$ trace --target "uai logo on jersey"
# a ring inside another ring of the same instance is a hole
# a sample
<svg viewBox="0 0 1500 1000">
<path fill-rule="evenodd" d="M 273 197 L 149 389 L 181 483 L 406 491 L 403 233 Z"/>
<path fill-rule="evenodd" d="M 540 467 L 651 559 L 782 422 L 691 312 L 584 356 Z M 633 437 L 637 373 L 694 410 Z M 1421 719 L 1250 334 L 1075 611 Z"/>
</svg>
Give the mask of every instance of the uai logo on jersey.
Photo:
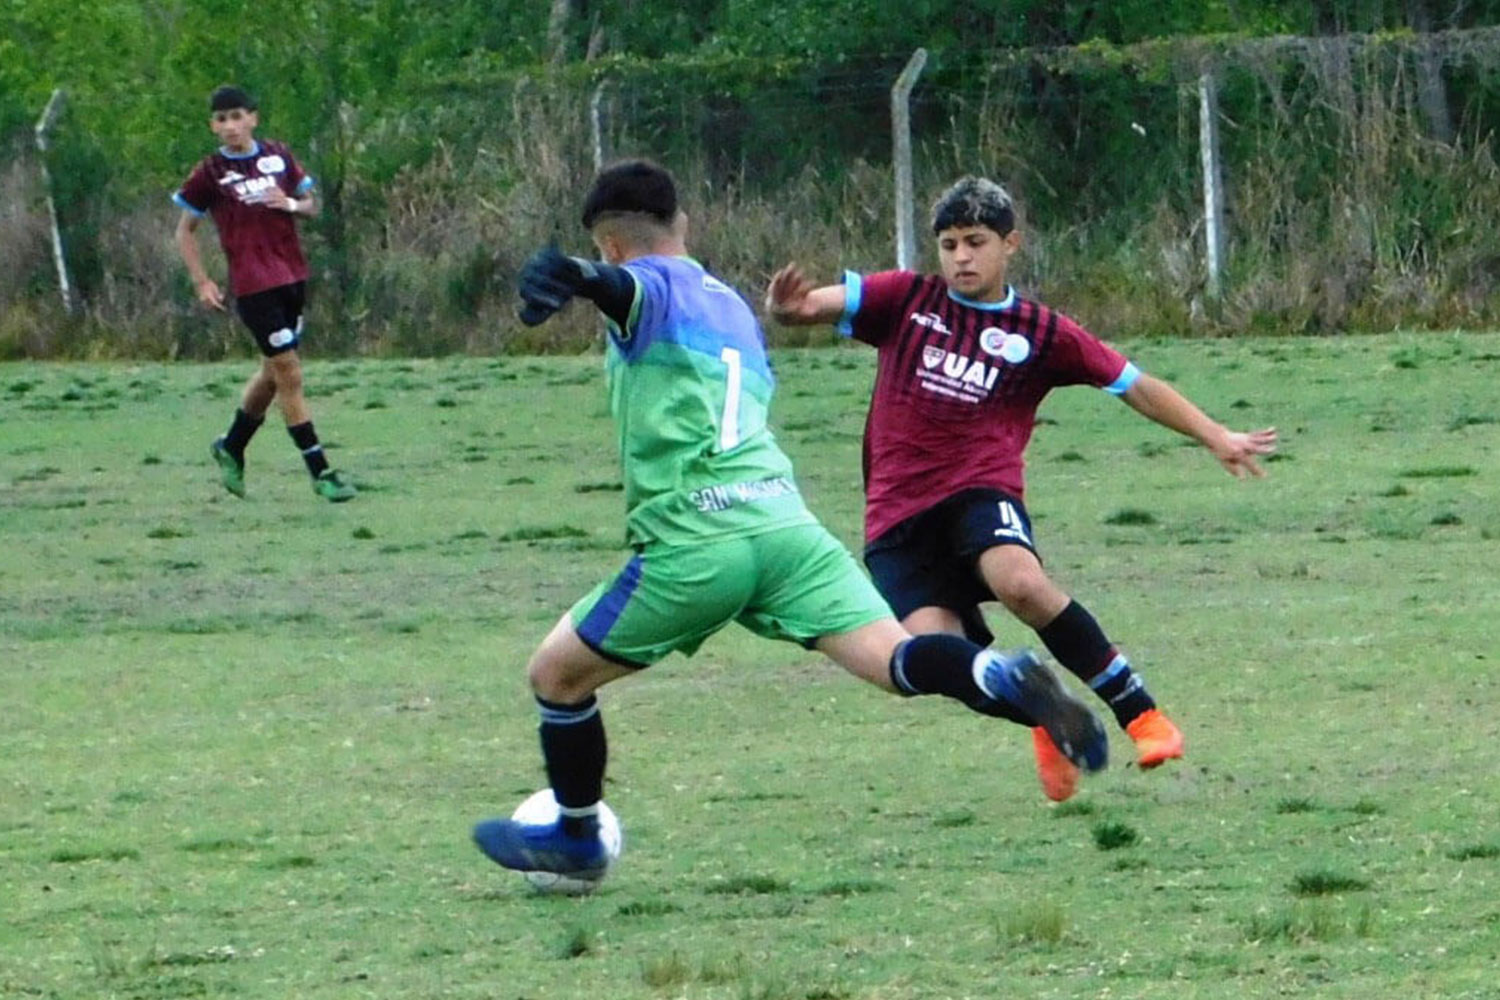
<svg viewBox="0 0 1500 1000">
<path fill-rule="evenodd" d="M 242 202 L 246 204 L 259 204 L 264 202 L 270 190 L 278 187 L 275 178 L 267 176 L 261 176 L 247 179 L 235 184 L 232 189 Z"/>
<path fill-rule="evenodd" d="M 279 155 L 272 154 L 258 159 L 256 163 L 256 170 L 262 174 L 272 174 L 284 172 L 286 168 L 285 160 Z"/>
<path fill-rule="evenodd" d="M 923 349 L 922 360 L 925 370 L 917 373 L 922 382 L 930 388 L 935 384 L 944 384 L 950 389 L 959 389 L 958 395 L 972 402 L 978 400 L 983 393 L 993 389 L 1001 373 L 1000 366 L 990 366 L 981 360 L 977 360 L 927 344 Z M 945 395 L 954 395 L 945 391 Z"/>
<path fill-rule="evenodd" d="M 996 327 L 988 327 L 981 332 L 979 340 L 981 348 L 989 355 L 998 357 L 1011 364 L 1020 364 L 1028 358 L 1031 352 L 1031 345 L 1025 337 L 1004 331 Z"/>
</svg>

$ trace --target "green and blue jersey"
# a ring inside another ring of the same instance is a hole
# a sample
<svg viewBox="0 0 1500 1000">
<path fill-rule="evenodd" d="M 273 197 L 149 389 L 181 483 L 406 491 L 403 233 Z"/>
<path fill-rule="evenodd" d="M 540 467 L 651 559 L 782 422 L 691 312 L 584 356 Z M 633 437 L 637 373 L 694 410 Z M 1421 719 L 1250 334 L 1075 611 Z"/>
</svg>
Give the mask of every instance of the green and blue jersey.
<svg viewBox="0 0 1500 1000">
<path fill-rule="evenodd" d="M 673 544 L 750 535 L 791 524 L 814 523 L 794 482 L 792 466 L 766 425 L 774 385 L 761 328 L 748 304 L 731 288 L 690 258 L 648 255 L 628 262 L 624 269 L 634 281 L 635 296 L 624 325 L 608 320 L 607 370 L 611 410 L 617 425 L 627 517 L 627 541 L 634 546 L 654 542 Z"/>
</svg>

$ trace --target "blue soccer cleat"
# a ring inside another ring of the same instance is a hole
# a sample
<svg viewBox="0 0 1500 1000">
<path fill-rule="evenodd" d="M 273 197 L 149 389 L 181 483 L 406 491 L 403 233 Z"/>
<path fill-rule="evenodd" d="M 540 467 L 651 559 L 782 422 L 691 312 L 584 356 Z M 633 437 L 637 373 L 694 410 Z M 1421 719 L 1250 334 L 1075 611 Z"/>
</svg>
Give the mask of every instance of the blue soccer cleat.
<svg viewBox="0 0 1500 1000">
<path fill-rule="evenodd" d="M 989 696 L 1017 706 L 1045 731 L 1060 752 L 1077 767 L 1085 771 L 1100 771 L 1108 764 L 1108 740 L 1105 728 L 1087 705 L 1072 695 L 1057 677 L 1030 649 L 1009 652 L 989 651 L 975 662 L 975 680 Z"/>
<path fill-rule="evenodd" d="M 529 824 L 510 819 L 492 819 L 479 822 L 473 829 L 473 841 L 485 855 L 503 867 L 524 872 L 547 872 L 584 879 L 602 879 L 612 862 L 606 846 L 595 828 L 588 835 L 574 836 L 563 832 L 561 821 L 545 824 Z"/>
</svg>

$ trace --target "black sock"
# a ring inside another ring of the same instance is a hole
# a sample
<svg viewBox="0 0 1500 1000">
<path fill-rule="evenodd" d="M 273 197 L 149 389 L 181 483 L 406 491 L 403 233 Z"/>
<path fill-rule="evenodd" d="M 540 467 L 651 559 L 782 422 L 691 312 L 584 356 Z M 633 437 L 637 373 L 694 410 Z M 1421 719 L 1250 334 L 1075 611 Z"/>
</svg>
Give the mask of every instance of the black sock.
<svg viewBox="0 0 1500 1000">
<path fill-rule="evenodd" d="M 311 476 L 316 479 L 329 466 L 311 420 L 304 423 L 286 428 L 289 434 L 300 451 Z"/>
<path fill-rule="evenodd" d="M 230 428 L 224 438 L 225 449 L 242 464 L 244 463 L 244 452 L 250 441 L 263 422 L 263 417 L 252 417 L 242 409 L 236 409 Z"/>
<path fill-rule="evenodd" d="M 974 660 L 986 650 L 962 637 L 941 633 L 914 636 L 898 645 L 891 658 L 890 675 L 897 690 L 908 696 L 939 694 L 958 700 L 977 713 L 1010 720 L 1029 727 L 1035 723 L 1015 705 L 992 697 L 980 688 L 974 676 Z"/>
<path fill-rule="evenodd" d="M 1134 673 L 1127 658 L 1114 647 L 1090 612 L 1074 600 L 1047 625 L 1036 630 L 1038 636 L 1055 658 L 1067 669 L 1086 683 L 1110 708 L 1122 727 L 1155 705 L 1140 676 Z"/>
<path fill-rule="evenodd" d="M 606 735 L 596 696 L 591 695 L 578 704 L 560 704 L 537 697 L 541 720 L 539 730 L 542 752 L 550 785 L 563 812 L 563 830 L 571 835 L 587 835 L 597 828 L 596 808 L 601 799 L 607 752 Z"/>
</svg>

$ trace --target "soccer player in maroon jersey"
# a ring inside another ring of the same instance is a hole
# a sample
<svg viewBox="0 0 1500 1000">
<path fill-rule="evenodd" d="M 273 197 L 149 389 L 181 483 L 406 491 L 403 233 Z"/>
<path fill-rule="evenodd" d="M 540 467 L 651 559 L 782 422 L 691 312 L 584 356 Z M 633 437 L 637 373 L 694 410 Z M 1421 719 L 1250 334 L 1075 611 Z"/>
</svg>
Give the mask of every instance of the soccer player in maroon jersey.
<svg viewBox="0 0 1500 1000">
<path fill-rule="evenodd" d="M 289 433 L 303 457 L 317 494 L 336 503 L 354 498 L 357 490 L 326 462 L 303 391 L 303 378 L 297 348 L 302 330 L 308 268 L 299 241 L 295 218 L 318 214 L 312 180 L 283 143 L 253 137 L 259 120 L 255 101 L 239 87 L 218 87 L 210 97 L 210 127 L 222 146 L 199 163 L 172 199 L 182 210 L 176 230 L 176 242 L 201 304 L 224 311 L 225 294 L 204 268 L 195 231 L 204 216 L 212 216 L 229 268 L 229 288 L 238 314 L 253 335 L 263 356 L 261 367 L 248 381 L 228 432 L 210 445 L 226 490 L 244 497 L 244 451 L 274 399 L 278 402 Z"/>
<path fill-rule="evenodd" d="M 1086 383 L 1118 396 L 1140 414 L 1203 444 L 1235 477 L 1264 475 L 1255 457 L 1275 451 L 1277 435 L 1271 428 L 1246 433 L 1227 430 L 1165 382 L 1142 371 L 1070 318 L 1018 295 L 1005 279 L 1009 262 L 1021 245 L 1011 198 L 1000 184 L 966 176 L 944 193 L 932 209 L 942 276 L 896 271 L 864 275 L 847 272 L 842 283 L 815 288 L 793 263 L 775 274 L 766 293 L 766 309 L 781 324 L 838 323 L 840 331 L 878 348 L 877 374 L 864 434 L 866 564 L 879 588 L 909 631 L 961 633 L 982 644 L 993 640 L 977 605 L 995 598 L 1037 634 L 1053 655 L 1107 703 L 1136 746 L 1138 766 L 1148 769 L 1183 755 L 1184 736 L 1153 701 L 1144 683 L 1087 609 L 1059 588 L 1042 569 L 1024 503 L 1024 454 L 1042 398 L 1054 387 Z M 1048 798 L 1064 801 L 1076 790 L 1078 770 L 1035 727 L 1032 732 L 1039 776 Z"/>
</svg>

